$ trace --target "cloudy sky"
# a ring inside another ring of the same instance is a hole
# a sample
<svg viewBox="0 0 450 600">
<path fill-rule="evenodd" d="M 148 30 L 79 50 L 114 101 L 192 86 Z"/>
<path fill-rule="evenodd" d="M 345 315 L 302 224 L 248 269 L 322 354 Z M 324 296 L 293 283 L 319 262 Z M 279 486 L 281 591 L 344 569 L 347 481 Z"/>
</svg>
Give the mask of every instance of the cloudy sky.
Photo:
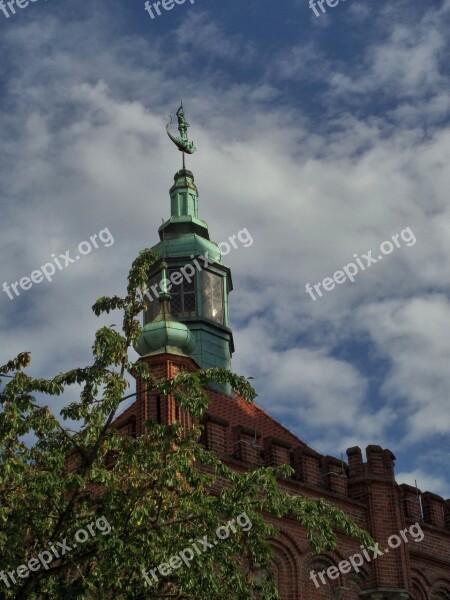
<svg viewBox="0 0 450 600">
<path fill-rule="evenodd" d="M 27 290 L 0 292 L 0 364 L 24 349 L 32 351 L 32 375 L 47 376 L 88 362 L 94 332 L 101 323 L 89 308 L 100 295 L 123 293 L 128 267 L 140 249 L 157 242 L 157 227 L 169 212 L 169 191 L 180 157 L 165 135 L 165 115 L 176 110 L 182 96 L 198 153 L 188 159 L 199 187 L 201 217 L 208 221 L 213 239 L 219 243 L 246 227 L 254 244 L 232 250 L 225 260 L 232 269 L 235 288 L 231 297 L 231 314 L 236 346 L 232 369 L 254 379 L 261 405 L 322 453 L 338 456 L 350 446 L 374 443 L 390 448 L 396 456 L 398 479 L 449 497 L 450 369 L 450 185 L 449 70 L 448 65 L 450 0 L 346 0 L 316 17 L 307 0 L 188 0 L 152 19 L 141 0 L 36 0 L 13 14 L 0 12 L 0 116 L 1 280 L 10 286 L 69 249 L 72 257 L 79 243 L 106 229 L 98 248 Z M 397 234 L 398 247 L 364 270 L 313 300 L 304 286 L 317 284 L 368 253 L 381 257 L 380 245 Z"/>
</svg>

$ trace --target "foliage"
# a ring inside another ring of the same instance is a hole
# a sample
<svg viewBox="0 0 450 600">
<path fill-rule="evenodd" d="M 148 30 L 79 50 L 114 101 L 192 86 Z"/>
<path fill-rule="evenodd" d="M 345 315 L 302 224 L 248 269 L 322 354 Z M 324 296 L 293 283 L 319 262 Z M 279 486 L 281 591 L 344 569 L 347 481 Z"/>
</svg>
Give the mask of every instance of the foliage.
<svg viewBox="0 0 450 600">
<path fill-rule="evenodd" d="M 147 273 L 156 256 L 145 249 L 131 265 L 126 297 L 102 297 L 92 306 L 96 315 L 120 309 L 124 314 L 121 333 L 113 326 L 99 328 L 94 340 L 92 364 L 60 374 L 50 380 L 33 378 L 25 373 L 31 356 L 24 352 L 0 368 L 0 570 L 11 571 L 63 539 L 72 547 L 76 532 L 102 515 L 112 527 L 108 535 L 99 532 L 44 568 L 31 572 L 9 588 L 0 580 L 2 598 L 60 598 L 105 598 L 252 599 L 252 588 L 264 599 L 278 598 L 268 567 L 272 559 L 268 540 L 278 533 L 267 517 L 291 516 L 305 528 L 313 551 L 334 549 L 337 529 L 367 545 L 373 541 L 342 512 L 321 502 L 283 492 L 279 480 L 292 474 L 290 467 L 254 469 L 242 474 L 228 468 L 199 443 L 201 417 L 209 401 L 205 389 L 212 380 L 230 384 L 246 401 L 252 402 L 256 395 L 248 380 L 220 368 L 182 373 L 169 380 L 155 380 L 144 361 L 130 361 L 129 352 L 141 330 L 139 316 L 144 308 Z M 146 389 L 164 396 L 173 395 L 180 407 L 188 410 L 196 422 L 188 432 L 177 423 L 167 426 L 147 421 L 146 434 L 134 438 L 119 435 L 111 425 L 123 401 L 135 395 L 127 392 L 129 374 L 139 378 Z M 253 526 L 247 532 L 237 526 L 236 532 L 194 558 L 189 567 L 182 566 L 149 587 L 140 570 L 157 567 L 198 539 L 215 539 L 215 530 L 245 511 Z M 63 408 L 59 419 L 35 397 L 57 396 L 72 385 L 81 387 L 80 399 Z M 75 433 L 63 423 L 68 418 L 79 423 Z M 69 462 L 78 468 L 67 469 Z"/>
</svg>

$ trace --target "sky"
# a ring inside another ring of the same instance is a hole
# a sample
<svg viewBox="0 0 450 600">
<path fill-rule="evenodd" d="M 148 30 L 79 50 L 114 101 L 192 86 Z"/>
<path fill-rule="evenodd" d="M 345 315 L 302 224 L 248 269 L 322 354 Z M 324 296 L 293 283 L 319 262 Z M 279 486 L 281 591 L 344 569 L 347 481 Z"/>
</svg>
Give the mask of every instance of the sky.
<svg viewBox="0 0 450 600">
<path fill-rule="evenodd" d="M 253 377 L 259 404 L 320 452 L 340 457 L 349 446 L 379 444 L 395 453 L 397 480 L 449 497 L 450 405 L 450 211 L 449 42 L 450 0 L 340 0 L 336 6 L 309 7 L 309 0 L 191 0 L 147 13 L 143 0 L 35 0 L 20 8 L 0 10 L 0 146 L 0 365 L 25 349 L 33 354 L 30 374 L 44 378 L 90 362 L 94 331 L 114 318 L 96 318 L 90 308 L 99 296 L 124 293 L 129 266 L 140 250 L 157 242 L 157 227 L 169 216 L 169 190 L 181 159 L 165 133 L 166 114 L 175 113 L 182 97 L 197 153 L 187 159 L 199 189 L 200 217 L 208 222 L 212 239 L 219 243 L 247 228 L 254 243 L 232 249 L 223 261 L 232 269 L 234 290 L 230 296 L 230 316 L 235 339 L 234 372 Z M 18 296 L 10 286 L 52 260 L 48 279 L 17 286 Z M 55 411 L 77 391 L 72 389 L 66 397 L 50 401 Z M 95 235 L 96 248 L 81 245 Z M 350 276 L 334 275 L 346 266 Z"/>
</svg>

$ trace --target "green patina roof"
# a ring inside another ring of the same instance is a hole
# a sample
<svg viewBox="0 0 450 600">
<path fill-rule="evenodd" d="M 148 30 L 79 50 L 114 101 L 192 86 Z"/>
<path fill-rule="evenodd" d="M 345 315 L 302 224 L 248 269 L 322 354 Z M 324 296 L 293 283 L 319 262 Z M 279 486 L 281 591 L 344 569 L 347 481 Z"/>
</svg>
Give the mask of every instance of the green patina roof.
<svg viewBox="0 0 450 600">
<path fill-rule="evenodd" d="M 165 239 L 152 247 L 152 250 L 160 257 L 164 256 L 166 258 L 170 257 L 174 258 L 179 257 L 187 258 L 192 255 L 197 256 L 205 255 L 205 252 L 208 252 L 208 257 L 218 263 L 223 264 L 221 253 L 217 244 L 194 233 L 186 233 L 172 239 Z"/>
<path fill-rule="evenodd" d="M 183 354 L 188 355 L 195 351 L 196 345 L 195 339 L 188 327 L 184 324 L 175 320 L 170 313 L 168 305 L 168 298 L 171 295 L 164 295 L 162 299 L 161 309 L 154 321 L 145 325 L 135 346 L 135 350 L 141 355 L 146 355 L 156 351 L 167 350 L 170 348 L 179 350 Z"/>
<path fill-rule="evenodd" d="M 152 248 L 159 257 L 186 257 L 203 255 L 208 251 L 208 257 L 223 265 L 221 253 L 217 244 L 210 240 L 207 222 L 198 218 L 198 191 L 194 181 L 194 176 L 192 172 L 186 169 L 182 169 L 174 175 L 174 183 L 170 190 L 171 204 L 171 217 L 159 227 L 160 242 Z"/>
</svg>

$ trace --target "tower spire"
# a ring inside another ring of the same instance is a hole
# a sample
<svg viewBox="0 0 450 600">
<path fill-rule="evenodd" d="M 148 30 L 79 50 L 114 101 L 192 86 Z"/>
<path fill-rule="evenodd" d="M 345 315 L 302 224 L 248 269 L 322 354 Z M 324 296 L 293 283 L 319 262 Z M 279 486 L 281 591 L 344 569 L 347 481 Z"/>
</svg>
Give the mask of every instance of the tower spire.
<svg viewBox="0 0 450 600">
<path fill-rule="evenodd" d="M 198 192 L 193 173 L 185 167 L 185 154 L 192 154 L 197 150 L 187 134 L 189 125 L 185 116 L 182 101 L 177 112 L 179 137 L 174 136 L 170 131 L 172 116 L 166 126 L 167 134 L 183 155 L 183 167 L 174 175 L 174 182 L 170 189 L 170 216 L 158 229 L 160 241 L 152 247 L 157 258 L 148 273 L 148 293 L 142 333 L 135 348 L 142 357 L 167 353 L 189 356 L 200 368 L 220 367 L 230 369 L 234 348 L 232 331 L 229 326 L 228 305 L 228 296 L 232 289 L 231 272 L 223 262 L 219 246 L 209 238 L 208 224 L 199 217 L 198 202 Z M 217 389 L 231 393 L 230 387 L 217 385 Z"/>
</svg>

